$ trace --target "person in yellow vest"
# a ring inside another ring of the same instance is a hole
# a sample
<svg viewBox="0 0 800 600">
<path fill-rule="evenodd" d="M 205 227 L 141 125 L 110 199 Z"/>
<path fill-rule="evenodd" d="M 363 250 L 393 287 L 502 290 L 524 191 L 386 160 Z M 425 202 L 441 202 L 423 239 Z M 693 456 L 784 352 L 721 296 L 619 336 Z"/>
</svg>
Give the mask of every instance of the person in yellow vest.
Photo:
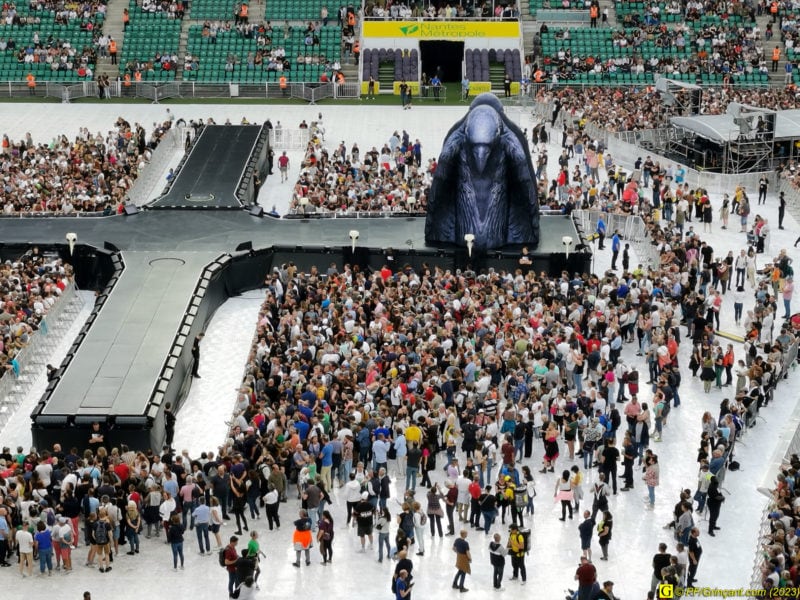
<svg viewBox="0 0 800 600">
<path fill-rule="evenodd" d="M 131 77 L 129 73 L 125 73 L 123 80 L 123 83 L 124 87 L 129 88 L 131 85 Z"/>
<path fill-rule="evenodd" d="M 353 49 L 354 62 L 356 65 L 359 63 L 360 49 L 360 40 L 356 40 L 354 44 Z"/>
<path fill-rule="evenodd" d="M 36 83 L 36 78 L 30 71 L 26 77 L 27 82 L 27 86 L 29 90 L 29 95 L 34 96 L 35 95 Z"/>
<path fill-rule="evenodd" d="M 123 24 L 123 31 L 126 31 L 128 26 L 130 17 L 129 15 L 129 11 L 126 7 L 126 9 L 124 9 L 122 18 Z"/>
<path fill-rule="evenodd" d="M 138 69 L 134 74 L 134 78 L 135 82 L 139 83 L 142 79 L 142 75 L 140 71 Z"/>
<path fill-rule="evenodd" d="M 248 18 L 249 6 L 244 1 L 241 5 L 239 13 L 239 18 L 240 22 L 247 24 L 248 22 Z"/>
<path fill-rule="evenodd" d="M 777 72 L 781 53 L 780 47 L 776 46 L 773 50 L 772 55 L 772 72 Z"/>
<path fill-rule="evenodd" d="M 116 66 L 117 62 L 117 42 L 113 38 L 109 38 L 108 48 L 109 54 L 111 58 L 111 64 Z"/>
<path fill-rule="evenodd" d="M 288 85 L 286 76 L 282 74 L 279 79 L 279 86 L 281 90 L 283 96 L 287 96 L 288 92 Z"/>
<path fill-rule="evenodd" d="M 770 5 L 770 12 L 772 19 L 772 24 L 776 23 L 779 9 L 779 3 L 775 0 L 773 0 Z"/>
<path fill-rule="evenodd" d="M 596 4 L 592 4 L 590 8 L 590 28 L 597 28 L 597 22 L 599 14 L 599 6 Z"/>
</svg>

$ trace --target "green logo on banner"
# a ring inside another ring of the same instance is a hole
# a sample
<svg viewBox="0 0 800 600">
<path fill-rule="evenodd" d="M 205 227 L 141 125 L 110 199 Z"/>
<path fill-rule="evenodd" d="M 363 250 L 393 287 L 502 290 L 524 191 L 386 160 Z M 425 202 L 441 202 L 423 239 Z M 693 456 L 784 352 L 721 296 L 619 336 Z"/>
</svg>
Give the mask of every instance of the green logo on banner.
<svg viewBox="0 0 800 600">
<path fill-rule="evenodd" d="M 410 25 L 402 26 L 399 28 L 403 35 L 407 36 L 411 35 L 415 33 L 419 30 L 419 25 L 413 24 L 415 25 Z"/>
</svg>

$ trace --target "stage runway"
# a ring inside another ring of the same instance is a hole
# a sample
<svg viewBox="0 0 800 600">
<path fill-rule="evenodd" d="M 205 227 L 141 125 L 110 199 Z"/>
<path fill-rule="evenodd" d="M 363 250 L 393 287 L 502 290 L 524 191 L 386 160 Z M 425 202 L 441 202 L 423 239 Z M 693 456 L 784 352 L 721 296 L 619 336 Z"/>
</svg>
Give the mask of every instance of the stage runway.
<svg viewBox="0 0 800 600">
<path fill-rule="evenodd" d="M 134 415 L 144 413 L 154 384 L 169 353 L 176 333 L 204 266 L 215 258 L 216 253 L 144 252 L 124 252 L 125 270 L 113 290 L 43 411 L 43 415 Z"/>
<path fill-rule="evenodd" d="M 155 208 L 175 208 L 180 207 L 203 208 L 240 208 L 242 204 L 235 194 L 261 132 L 261 126 L 255 125 L 245 126 L 209 126 L 204 129 L 192 147 L 186 160 L 167 194 L 150 204 Z"/>
</svg>

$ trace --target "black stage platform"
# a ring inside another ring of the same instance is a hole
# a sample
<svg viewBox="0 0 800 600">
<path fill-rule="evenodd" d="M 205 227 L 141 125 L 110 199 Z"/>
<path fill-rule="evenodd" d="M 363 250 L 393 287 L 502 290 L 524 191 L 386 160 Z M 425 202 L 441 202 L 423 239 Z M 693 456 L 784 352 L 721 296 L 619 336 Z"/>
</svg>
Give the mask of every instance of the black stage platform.
<svg viewBox="0 0 800 600">
<path fill-rule="evenodd" d="M 248 191 L 253 168 L 258 169 L 263 182 L 265 173 L 264 162 L 266 154 L 267 128 L 255 125 L 236 126 L 206 126 L 195 141 L 178 170 L 175 178 L 167 193 L 150 204 L 151 208 L 239 208 L 253 203 L 252 189 Z"/>
<path fill-rule="evenodd" d="M 95 313 L 62 364 L 61 377 L 51 384 L 32 415 L 34 443 L 41 448 L 56 442 L 71 445 L 84 443 L 91 420 L 99 419 L 108 431 L 107 441 L 114 446 L 124 442 L 134 447 L 159 448 L 163 440 L 163 406 L 168 401 L 179 407 L 191 384 L 191 341 L 205 327 L 218 306 L 232 295 L 260 287 L 271 266 L 292 260 L 302 269 L 347 263 L 378 270 L 383 264 L 386 248 L 391 247 L 398 263 L 420 268 L 423 263 L 452 270 L 470 268 L 478 272 L 488 268 L 511 270 L 518 268 L 519 251 L 477 253 L 470 258 L 464 248 L 424 247 L 424 218 L 405 218 L 291 220 L 253 217 L 246 209 L 232 210 L 146 210 L 135 215 L 91 218 L 0 219 L 0 237 L 7 246 L 60 246 L 63 255 L 66 232 L 76 233 L 86 267 L 76 266 L 77 277 L 102 291 Z M 591 254 L 585 249 L 565 257 L 562 236 L 571 236 L 578 246 L 581 237 L 569 216 L 542 216 L 540 247 L 531 253 L 531 269 L 556 274 L 565 269 L 571 272 L 589 270 Z M 350 233 L 358 231 L 355 252 L 351 247 Z M 236 248 L 249 241 L 254 250 Z M 125 269 L 113 273 L 112 261 Z"/>
<path fill-rule="evenodd" d="M 211 253 L 124 252 L 125 269 L 105 303 L 98 319 L 86 336 L 82 344 L 41 413 L 45 415 L 140 415 L 144 413 L 153 388 L 191 298 L 201 271 L 215 256 Z"/>
</svg>

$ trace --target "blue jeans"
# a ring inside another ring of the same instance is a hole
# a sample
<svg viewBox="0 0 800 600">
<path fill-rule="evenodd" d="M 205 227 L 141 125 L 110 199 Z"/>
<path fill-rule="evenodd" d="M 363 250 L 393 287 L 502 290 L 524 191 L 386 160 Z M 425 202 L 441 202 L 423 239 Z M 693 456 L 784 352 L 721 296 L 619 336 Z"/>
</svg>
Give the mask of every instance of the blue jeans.
<svg viewBox="0 0 800 600">
<path fill-rule="evenodd" d="M 232 596 L 235 588 L 238 582 L 235 570 L 228 570 L 228 588 L 229 596 Z"/>
<path fill-rule="evenodd" d="M 46 569 L 48 571 L 52 571 L 53 567 L 52 560 L 53 552 L 52 547 L 44 550 L 40 549 L 39 554 L 40 572 L 44 573 Z"/>
<path fill-rule="evenodd" d="M 353 462 L 351 458 L 350 460 L 343 460 L 340 465 L 339 470 L 338 478 L 343 484 L 349 481 L 349 475 L 352 470 L 352 464 Z"/>
<path fill-rule="evenodd" d="M 250 511 L 251 519 L 255 519 L 260 516 L 260 512 L 257 504 L 258 496 L 253 496 L 247 495 L 247 503 Z"/>
<path fill-rule="evenodd" d="M 496 509 L 491 511 L 482 511 L 482 515 L 484 520 L 484 530 L 486 534 L 488 534 L 493 523 L 496 517 Z"/>
<path fill-rule="evenodd" d="M 573 380 L 574 386 L 578 395 L 580 395 L 582 391 L 582 373 L 573 372 Z"/>
<path fill-rule="evenodd" d="M 197 506 L 197 500 L 193 500 L 190 502 L 183 502 L 182 509 L 182 525 L 186 530 L 187 526 L 187 515 L 190 515 Z M 191 516 L 190 525 L 194 528 L 194 518 L 195 517 Z"/>
<path fill-rule="evenodd" d="M 387 531 L 387 533 L 379 533 L 378 538 L 379 557 L 379 561 L 382 562 L 383 558 L 383 548 L 385 544 L 386 550 L 386 554 L 387 558 L 391 557 L 390 541 L 389 539 L 390 535 Z"/>
<path fill-rule="evenodd" d="M 583 447 L 583 456 L 584 470 L 589 470 L 592 464 L 593 454 L 595 445 L 593 442 L 590 449 L 587 449 L 585 445 Z"/>
<path fill-rule="evenodd" d="M 653 486 L 648 485 L 647 488 L 648 488 L 648 492 L 649 502 L 651 506 L 654 505 L 655 501 L 655 487 Z"/>
<path fill-rule="evenodd" d="M 129 545 L 129 549 L 132 553 L 139 550 L 139 535 L 137 531 L 130 527 L 126 528 L 126 537 L 128 541 Z"/>
<path fill-rule="evenodd" d="M 522 461 L 523 457 L 524 447 L 524 438 L 522 439 L 514 441 L 515 453 L 515 460 Z"/>
<path fill-rule="evenodd" d="M 414 491 L 416 488 L 417 477 L 418 471 L 418 467 L 410 467 L 406 467 L 405 481 L 405 485 L 406 489 Z"/>
<path fill-rule="evenodd" d="M 643 459 L 644 452 L 647 447 L 647 445 L 641 442 L 637 442 L 636 444 L 639 461 L 640 466 Z"/>
<path fill-rule="evenodd" d="M 183 545 L 182 541 L 177 543 L 171 543 L 172 554 L 173 558 L 173 564 L 174 568 L 177 568 L 178 562 L 178 557 L 180 557 L 180 563 L 182 568 L 184 563 L 183 549 Z"/>
<path fill-rule="evenodd" d="M 485 484 L 483 480 L 479 484 L 483 487 L 486 485 L 491 485 L 491 475 L 494 464 L 492 459 L 488 457 L 487 462 L 487 467 L 485 477 Z"/>
<path fill-rule="evenodd" d="M 783 300 L 784 304 L 785 312 L 784 318 L 789 318 L 791 315 L 791 311 L 790 307 L 791 303 L 791 299 L 785 299 Z"/>
<path fill-rule="evenodd" d="M 209 523 L 196 523 L 195 528 L 200 552 L 210 552 L 209 527 Z"/>
<path fill-rule="evenodd" d="M 743 312 L 743 303 L 734 303 L 734 313 L 735 321 L 737 322 L 741 320 Z"/>
</svg>

